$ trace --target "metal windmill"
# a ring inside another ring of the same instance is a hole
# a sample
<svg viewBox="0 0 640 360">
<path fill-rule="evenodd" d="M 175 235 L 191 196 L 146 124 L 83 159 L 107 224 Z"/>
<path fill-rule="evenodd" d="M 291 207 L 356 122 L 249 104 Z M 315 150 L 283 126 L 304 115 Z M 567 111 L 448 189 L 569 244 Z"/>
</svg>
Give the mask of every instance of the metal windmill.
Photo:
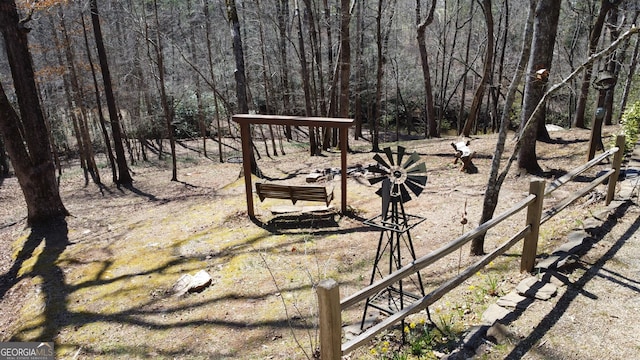
<svg viewBox="0 0 640 360">
<path fill-rule="evenodd" d="M 423 190 L 427 180 L 426 171 L 426 167 L 424 163 L 418 163 L 420 157 L 416 152 L 412 153 L 404 163 L 402 162 L 406 152 L 404 147 L 398 145 L 397 152 L 397 161 L 394 161 L 393 154 L 390 147 L 385 148 L 384 151 L 387 156 L 388 162 L 378 153 L 374 157 L 378 166 L 368 168 L 371 171 L 379 175 L 368 179 L 371 185 L 382 182 L 381 188 L 375 193 L 382 197 L 382 211 L 383 221 L 387 218 L 390 203 L 401 204 L 403 214 L 404 212 L 402 204 L 412 199 L 407 188 L 417 197 Z"/>
<path fill-rule="evenodd" d="M 421 223 L 425 218 L 405 213 L 404 204 L 412 199 L 411 192 L 416 198 L 422 192 L 427 181 L 426 166 L 415 151 L 406 158 L 406 148 L 398 146 L 396 159 L 390 147 L 385 148 L 386 159 L 378 153 L 373 158 L 378 164 L 369 167 L 369 171 L 376 175 L 368 179 L 371 185 L 381 183 L 381 187 L 375 192 L 382 198 L 382 210 L 381 214 L 363 223 L 380 229 L 380 235 L 370 283 L 373 283 L 378 276 L 381 278 L 403 267 L 403 248 L 407 249 L 412 261 L 416 259 L 415 253 L 410 233 L 411 229 Z M 412 286 L 403 288 L 403 282 L 399 281 L 396 286 L 390 286 L 366 301 L 361 327 L 364 328 L 368 308 L 372 307 L 390 315 L 404 308 L 405 296 L 416 300 L 425 295 L 420 273 L 416 271 L 417 279 L 412 279 Z"/>
</svg>

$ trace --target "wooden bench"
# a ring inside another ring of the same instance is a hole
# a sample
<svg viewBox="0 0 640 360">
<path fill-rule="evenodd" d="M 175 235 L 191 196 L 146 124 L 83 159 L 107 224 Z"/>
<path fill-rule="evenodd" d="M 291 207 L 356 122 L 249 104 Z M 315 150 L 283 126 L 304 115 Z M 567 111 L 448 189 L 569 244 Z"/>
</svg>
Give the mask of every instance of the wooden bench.
<svg viewBox="0 0 640 360">
<path fill-rule="evenodd" d="M 326 187 L 322 186 L 296 185 L 287 185 L 264 183 L 256 183 L 255 185 L 257 194 L 262 202 L 266 198 L 286 199 L 291 200 L 294 205 L 298 200 L 309 201 L 324 202 L 328 207 L 333 198 L 333 188 L 329 192 Z"/>
</svg>

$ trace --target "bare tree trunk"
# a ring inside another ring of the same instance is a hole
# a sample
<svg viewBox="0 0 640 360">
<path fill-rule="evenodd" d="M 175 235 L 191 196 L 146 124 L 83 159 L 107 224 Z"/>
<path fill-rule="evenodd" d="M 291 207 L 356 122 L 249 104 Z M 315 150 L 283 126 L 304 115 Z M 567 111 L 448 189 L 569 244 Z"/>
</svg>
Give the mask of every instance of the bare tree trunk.
<svg viewBox="0 0 640 360">
<path fill-rule="evenodd" d="M 351 17 L 350 0 L 341 0 L 341 25 L 340 36 L 341 52 L 339 62 L 340 60 L 340 99 L 339 103 L 340 107 L 340 116 L 345 118 L 349 116 L 349 99 L 350 61 L 351 50 L 350 41 L 350 19 Z"/>
<path fill-rule="evenodd" d="M 72 92 L 70 82 L 70 76 L 66 72 L 62 77 L 66 103 L 68 109 L 67 112 L 72 124 L 78 150 L 78 154 L 85 181 L 85 186 L 87 186 L 89 182 L 89 171 L 87 163 L 87 155 L 85 150 L 84 139 L 80 131 L 79 120 L 74 108 L 72 97 Z M 58 30 L 55 25 L 52 16 L 49 17 L 53 41 L 56 50 L 56 55 L 59 67 L 66 67 L 61 53 L 63 49 L 63 47 L 58 36 Z M 70 47 L 65 38 L 65 44 L 64 48 L 68 58 L 66 60 L 69 68 L 73 68 L 73 63 L 69 62 L 68 51 Z M 61 30 L 63 37 L 66 32 L 65 26 L 61 24 L 60 30 Z M 60 10 L 58 15 L 62 15 Z"/>
<path fill-rule="evenodd" d="M 278 28 L 279 35 L 278 38 L 279 51 L 281 63 L 281 78 L 283 109 L 283 113 L 288 115 L 291 111 L 290 98 L 289 71 L 287 49 L 288 38 L 287 23 L 289 15 L 289 0 L 276 0 L 276 8 Z M 292 138 L 291 127 L 288 125 L 284 127 L 285 137 L 290 140 Z"/>
<path fill-rule="evenodd" d="M 196 117 L 202 140 L 202 146 L 203 150 L 202 154 L 206 159 L 207 155 L 207 127 L 205 123 L 204 109 L 202 99 L 202 90 L 200 77 L 197 73 L 191 76 L 194 78 L 197 112 Z M 191 30 L 189 38 L 189 50 L 191 54 L 191 61 L 195 64 L 197 64 L 198 55 L 196 37 L 196 32 Z M 187 11 L 190 17 L 193 13 L 191 0 L 187 0 Z"/>
<path fill-rule="evenodd" d="M 172 161 L 172 174 L 171 181 L 178 181 L 177 174 L 177 164 L 175 138 L 173 122 L 173 111 L 166 93 L 165 74 L 163 48 L 160 33 L 160 24 L 158 16 L 158 10 L 157 1 L 153 0 L 154 10 L 154 15 L 156 30 L 156 42 L 154 45 L 154 49 L 156 53 L 156 57 L 158 69 L 158 75 L 160 95 L 160 99 L 165 119 L 165 123 L 167 128 L 167 133 L 169 141 Z"/>
<path fill-rule="evenodd" d="M 207 51 L 207 56 L 209 71 L 211 79 L 211 85 L 213 93 L 214 101 L 216 125 L 218 138 L 218 144 L 219 160 L 222 164 L 224 161 L 223 156 L 222 137 L 222 133 L 218 100 L 218 94 L 215 77 L 211 41 L 210 37 L 211 27 L 211 21 L 209 13 L 209 9 L 208 0 L 203 0 L 203 11 L 205 19 L 205 24 Z"/>
<path fill-rule="evenodd" d="M 543 97 L 548 83 L 548 77 L 551 67 L 560 11 L 560 0 L 539 0 L 536 8 L 534 20 L 532 48 L 526 73 L 533 75 L 526 78 L 525 86 L 520 135 L 522 142 L 518 157 L 518 167 L 527 173 L 534 174 L 543 172 L 537 161 L 536 148 L 537 133 L 540 122 L 544 122 L 545 116 L 545 111 L 534 112 Z M 531 115 L 535 115 L 534 122 L 531 126 L 525 126 Z"/>
<path fill-rule="evenodd" d="M 602 32 L 607 14 L 612 7 L 622 0 L 601 0 L 600 6 L 600 10 L 590 34 L 589 41 L 589 51 L 588 56 L 591 56 L 597 52 L 598 45 Z M 586 105 L 590 88 L 592 75 L 593 71 L 593 67 L 588 67 L 584 73 L 577 104 L 576 112 L 573 124 L 574 127 L 585 128 L 585 117 Z"/>
<path fill-rule="evenodd" d="M 246 83 L 245 69 L 244 54 L 240 30 L 240 25 L 235 0 L 225 0 L 227 7 L 227 18 L 231 27 L 232 32 L 233 48 L 234 56 L 236 67 L 234 74 L 236 83 L 236 93 L 238 104 L 238 112 L 245 114 L 249 112 Z M 248 139 L 251 143 L 252 152 L 251 153 L 251 169 L 253 174 L 259 175 L 259 171 L 253 150 L 258 151 L 253 144 L 252 139 Z"/>
<path fill-rule="evenodd" d="M 240 25 L 235 0 L 226 0 L 227 12 L 228 20 L 230 24 L 232 33 L 234 58 L 235 59 L 236 67 L 234 74 L 236 82 L 236 93 L 239 113 L 245 114 L 249 112 L 246 83 L 244 54 L 243 50 L 240 29 Z"/>
<path fill-rule="evenodd" d="M 498 79 L 502 79 L 504 75 L 504 66 L 506 55 L 506 51 L 509 35 L 509 31 L 511 30 L 509 21 L 510 17 L 509 10 L 509 1 L 503 1 L 503 11 L 501 11 L 501 19 L 504 19 L 504 23 L 501 22 L 502 34 L 502 40 L 500 54 L 498 60 L 493 62 L 494 64 L 498 64 L 497 74 L 495 76 Z M 490 97 L 492 105 L 490 109 L 492 122 L 491 125 L 491 129 L 493 133 L 499 128 L 498 119 L 498 107 L 501 91 L 501 81 L 498 81 L 496 85 L 494 82 L 494 76 L 495 71 L 492 71 L 490 93 Z"/>
<path fill-rule="evenodd" d="M 95 184 L 101 184 L 99 170 L 95 161 L 95 154 L 87 124 L 87 114 L 84 102 L 84 95 L 83 90 L 79 83 L 79 79 L 75 65 L 75 57 L 64 19 L 61 5 L 59 11 L 62 34 L 64 42 L 65 54 L 67 65 L 69 69 L 71 89 L 73 94 L 72 97 L 80 112 L 78 119 L 79 130 L 82 138 L 83 148 L 85 155 L 87 168 Z M 74 107 L 70 107 L 71 111 L 75 111 Z"/>
<path fill-rule="evenodd" d="M 429 67 L 428 56 L 425 40 L 425 33 L 426 27 L 430 25 L 433 21 L 437 0 L 432 0 L 431 7 L 426 18 L 420 22 L 420 0 L 416 0 L 416 20 L 419 21 L 417 29 L 417 38 L 423 75 L 423 83 L 425 90 L 425 113 L 427 126 L 425 128 L 425 137 L 439 137 L 433 101 L 433 93 L 431 81 L 431 76 Z"/>
<path fill-rule="evenodd" d="M 312 111 L 310 90 L 308 66 L 306 58 L 306 52 L 304 44 L 304 38 L 302 32 L 302 21 L 297 1 L 296 0 L 294 11 L 298 29 L 298 50 L 301 66 L 301 75 L 303 86 L 305 112 L 305 116 L 312 116 Z M 318 149 L 316 133 L 316 129 L 310 126 L 309 131 L 310 153 L 311 156 L 318 155 Z"/>
<path fill-rule="evenodd" d="M 457 121 L 457 126 L 458 134 L 462 134 L 462 121 L 469 115 L 465 115 L 466 97 L 467 79 L 468 79 L 467 75 L 468 71 L 465 71 L 463 75 L 461 90 L 460 108 Z M 469 30 L 467 34 L 467 38 L 465 50 L 465 56 L 464 65 L 469 64 L 470 49 L 471 43 L 471 39 L 473 32 L 473 17 L 475 1 L 471 1 L 469 8 Z"/>
<path fill-rule="evenodd" d="M 620 123 L 622 119 L 622 115 L 625 110 L 630 92 L 631 90 L 638 63 L 640 51 L 640 38 L 636 38 L 634 49 L 631 59 L 629 67 L 629 75 L 626 80 L 621 98 L 620 105 L 620 111 L 618 119 L 618 123 Z"/>
<path fill-rule="evenodd" d="M 363 62 L 364 38 L 364 13 L 363 15 L 364 7 L 362 1 L 357 1 L 356 20 L 356 36 L 358 45 L 356 53 L 356 72 L 355 76 L 356 80 L 356 89 L 354 105 L 355 130 L 354 135 L 354 139 L 357 140 L 362 136 L 363 110 L 362 112 L 362 94 L 365 90 L 364 65 Z"/>
<path fill-rule="evenodd" d="M 306 10 L 309 15 L 310 33 L 312 44 L 313 55 L 315 67 L 318 80 L 318 84 L 320 101 L 319 107 L 321 116 L 327 116 L 327 104 L 325 90 L 325 81 L 320 41 L 321 38 L 318 37 L 318 28 L 319 20 L 314 15 L 314 9 L 311 0 L 304 0 Z"/>
<path fill-rule="evenodd" d="M 119 118 L 112 86 L 110 73 L 107 60 L 106 50 L 103 41 L 97 4 L 97 0 L 90 0 L 91 15 L 96 45 L 103 79 L 104 89 L 109 114 L 116 157 L 116 161 L 118 170 L 118 180 L 116 184 L 130 186 L 133 180 L 129 171 L 126 159 L 123 145 Z"/>
<path fill-rule="evenodd" d="M 440 61 L 439 94 L 436 98 L 439 98 L 439 105 L 434 104 L 435 108 L 435 117 L 437 120 L 437 128 L 438 134 L 441 134 L 443 121 L 450 121 L 445 116 L 455 95 L 455 89 L 462 81 L 466 81 L 466 72 L 469 72 L 467 67 L 464 71 L 465 75 L 457 80 L 458 84 L 451 93 L 447 94 L 450 79 L 456 71 L 453 70 L 456 65 L 455 59 L 458 57 L 459 49 L 458 37 L 465 21 L 461 21 L 463 15 L 461 11 L 456 11 L 455 20 L 453 23 L 451 45 L 447 45 L 447 41 L 449 31 L 446 27 L 442 29 L 447 36 L 440 36 L 442 52 L 442 61 Z M 460 121 L 456 120 L 456 135 L 461 129 Z M 455 9 L 461 9 L 461 0 L 456 0 Z M 472 0 L 469 4 L 472 9 L 474 8 Z M 457 99 L 460 105 L 464 102 Z M 463 106 L 460 106 L 461 111 L 465 110 Z M 468 48 L 466 56 L 468 57 Z M 449 5 L 444 5 L 445 8 Z M 418 23 L 421 21 L 418 18 Z"/>
<path fill-rule="evenodd" d="M 327 0 L 323 0 L 324 12 L 323 10 L 326 27 L 328 68 L 332 70 L 334 69 L 333 37 L 331 23 L 331 14 L 329 5 Z M 337 84 L 335 74 L 340 73 L 335 71 L 332 83 L 331 90 L 329 96 L 329 107 L 327 116 L 332 117 L 336 117 L 336 105 L 337 101 L 335 97 L 337 93 L 335 84 Z"/>
<path fill-rule="evenodd" d="M 271 113 L 270 109 L 272 109 L 270 91 L 269 93 L 270 84 L 268 80 L 268 74 L 271 74 L 269 63 L 267 60 L 267 55 L 266 42 L 262 19 L 259 19 L 259 31 L 261 48 L 262 74 L 262 78 L 264 90 L 264 110 L 260 109 L 260 113 Z M 268 125 L 269 133 L 274 156 L 278 156 L 273 125 Z M 259 0 L 254 0 L 260 14 L 262 14 L 262 11 Z M 267 147 L 267 157 L 269 152 Z"/>
<path fill-rule="evenodd" d="M 49 134 L 42 111 L 35 82 L 32 61 L 28 46 L 27 29 L 19 19 L 15 2 L 11 0 L 0 0 L 0 32 L 3 36 L 6 53 L 11 70 L 15 92 L 20 110 L 20 117 L 11 105 L 0 83 L 0 133 L 4 135 L 5 145 L 27 205 L 27 223 L 31 225 L 69 215 L 61 200 L 51 155 L 52 148 L 49 138 Z M 29 131 L 21 133 L 20 124 Z"/>
<path fill-rule="evenodd" d="M 612 43 L 614 41 L 620 36 L 619 12 L 617 7 L 613 7 L 609 12 L 607 26 L 609 29 L 609 38 Z M 612 125 L 613 109 L 615 86 L 612 86 L 606 93 L 604 101 L 605 114 L 604 123 L 606 125 Z M 606 69 L 613 77 L 617 81 L 621 62 L 616 51 L 607 58 Z"/>
<path fill-rule="evenodd" d="M 96 105 L 98 116 L 98 120 L 102 134 L 104 139 L 107 156 L 111 168 L 112 176 L 112 181 L 117 184 L 118 182 L 116 163 L 113 153 L 110 137 L 107 130 L 102 107 L 102 103 L 99 90 L 99 86 L 91 54 L 86 27 L 84 19 L 84 14 L 81 14 L 81 21 L 83 29 L 83 34 L 89 67 L 91 71 L 95 96 L 96 98 Z"/>
<path fill-rule="evenodd" d="M 382 6 L 383 0 L 377 0 L 376 23 L 376 69 L 376 90 L 374 114 L 372 120 L 371 118 L 373 131 L 372 138 L 372 152 L 380 152 L 379 141 L 379 126 L 381 115 L 382 77 L 383 79 L 383 44 L 381 23 L 382 13 Z"/>
<path fill-rule="evenodd" d="M 490 76 L 494 54 L 494 26 L 491 5 L 492 7 L 491 0 L 482 0 L 482 6 L 487 29 L 487 43 L 485 53 L 485 58 L 482 77 L 479 85 L 474 96 L 468 117 L 462 130 L 462 135 L 469 136 L 473 126 L 477 121 L 482 100 L 487 83 Z"/>
<path fill-rule="evenodd" d="M 525 26 L 522 44 L 522 49 L 515 73 L 508 89 L 501 117 L 498 138 L 493 156 L 486 190 L 483 202 L 482 214 L 480 220 L 480 224 L 484 224 L 493 217 L 498 201 L 500 190 L 508 171 L 509 163 L 501 175 L 499 175 L 501 160 L 504 151 L 511 111 L 515 98 L 526 68 L 531 50 L 531 46 L 533 34 L 533 18 L 535 10 L 535 5 L 537 0 L 529 0 L 529 12 Z M 471 254 L 476 256 L 484 254 L 484 244 L 485 234 L 472 240 L 470 251 Z"/>
<path fill-rule="evenodd" d="M 344 118 L 349 118 L 349 111 L 350 95 L 349 97 L 351 51 L 350 40 L 350 25 L 351 13 L 353 9 L 349 7 L 351 1 L 347 0 L 341 0 L 340 46 L 341 50 L 339 61 L 340 63 L 340 116 Z M 348 143 L 342 144 L 345 148 L 349 147 Z M 346 136 L 346 141 L 348 142 L 348 135 Z"/>
</svg>

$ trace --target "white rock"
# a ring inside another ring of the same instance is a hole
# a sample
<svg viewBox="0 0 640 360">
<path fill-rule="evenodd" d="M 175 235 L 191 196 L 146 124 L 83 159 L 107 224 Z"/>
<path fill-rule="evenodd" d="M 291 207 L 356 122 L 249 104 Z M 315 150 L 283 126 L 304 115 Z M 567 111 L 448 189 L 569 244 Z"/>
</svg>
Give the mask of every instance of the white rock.
<svg viewBox="0 0 640 360">
<path fill-rule="evenodd" d="M 197 292 L 201 291 L 212 283 L 212 279 L 210 275 L 204 270 L 200 270 L 194 275 L 185 274 L 181 276 L 178 280 L 174 285 L 172 289 L 174 296 L 180 296 L 188 292 Z"/>
</svg>

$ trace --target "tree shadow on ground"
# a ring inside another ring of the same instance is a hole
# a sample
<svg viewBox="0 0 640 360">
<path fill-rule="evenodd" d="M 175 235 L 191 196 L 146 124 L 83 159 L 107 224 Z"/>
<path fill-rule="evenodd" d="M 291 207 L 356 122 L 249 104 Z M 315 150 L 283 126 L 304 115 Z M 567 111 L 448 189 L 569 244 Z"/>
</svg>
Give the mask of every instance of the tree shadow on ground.
<svg viewBox="0 0 640 360">
<path fill-rule="evenodd" d="M 122 186 L 126 189 L 139 196 L 146 197 L 149 201 L 153 201 L 153 202 L 157 201 L 161 201 L 161 203 L 163 203 L 168 202 L 168 201 L 164 199 L 160 199 L 154 195 L 150 193 L 145 192 L 138 188 L 137 188 L 131 184 L 129 184 L 125 186 Z"/>
<path fill-rule="evenodd" d="M 72 327 L 76 329 L 92 323 L 122 324 L 152 330 L 168 330 L 178 328 L 198 328 L 202 326 L 224 327 L 231 329 L 244 329 L 248 326 L 259 327 L 263 326 L 278 330 L 291 329 L 312 329 L 311 321 L 303 318 L 293 323 L 288 319 L 279 318 L 257 321 L 250 325 L 244 321 L 214 317 L 187 319 L 176 322 L 164 322 L 153 319 L 159 315 L 180 314 L 191 309 L 207 308 L 213 305 L 241 299 L 258 300 L 277 295 L 281 291 L 292 291 L 297 289 L 289 287 L 250 294 L 231 293 L 206 299 L 195 299 L 189 304 L 168 304 L 166 299 L 173 296 L 167 288 L 158 296 L 153 296 L 139 306 L 121 304 L 122 310 L 111 312 L 80 310 L 73 310 L 70 305 L 72 294 L 85 289 L 103 285 L 129 281 L 134 278 L 145 277 L 155 273 L 163 273 L 187 263 L 201 256 L 185 257 L 164 262 L 151 269 L 123 273 L 114 277 L 104 276 L 107 270 L 111 271 L 112 260 L 79 260 L 62 255 L 70 246 L 68 225 L 65 219 L 61 218 L 50 222 L 34 225 L 30 233 L 10 270 L 0 276 L 0 298 L 4 297 L 14 285 L 27 278 L 39 278 L 41 302 L 44 306 L 25 322 L 7 341 L 32 341 L 36 338 L 41 341 L 56 341 L 62 330 Z M 85 354 L 106 355 L 130 355 L 130 357 L 147 357 L 153 354 L 170 357 L 188 354 L 221 359 L 221 355 L 209 349 L 202 349 L 201 353 L 193 349 L 183 351 L 124 345 L 115 349 L 106 349 L 90 344 L 65 344 L 66 348 L 73 345 Z M 83 265 L 83 261 L 102 261 L 102 269 L 96 275 L 84 277 L 80 282 L 68 281 L 65 276 L 69 269 L 65 269 L 63 264 Z"/>
<path fill-rule="evenodd" d="M 66 292 L 60 290 L 65 288 L 63 271 L 56 264 L 57 260 L 69 244 L 67 223 L 64 218 L 60 218 L 36 224 L 31 227 L 31 232 L 8 272 L 0 276 L 0 299 L 4 296 L 12 287 L 25 277 L 41 277 L 43 286 L 43 301 L 46 305 L 44 312 L 43 327 L 39 338 L 49 341 L 57 334 L 56 319 L 61 308 L 57 305 L 66 303 Z M 42 251 L 38 256 L 36 262 L 28 272 L 19 275 L 21 269 L 27 260 L 33 256 L 36 249 L 44 244 Z"/>
<path fill-rule="evenodd" d="M 582 143 L 590 141 L 587 139 L 572 139 L 568 140 L 561 138 L 563 137 L 558 137 L 556 138 L 552 138 L 547 141 L 543 141 L 549 144 L 566 145 Z"/>
</svg>

